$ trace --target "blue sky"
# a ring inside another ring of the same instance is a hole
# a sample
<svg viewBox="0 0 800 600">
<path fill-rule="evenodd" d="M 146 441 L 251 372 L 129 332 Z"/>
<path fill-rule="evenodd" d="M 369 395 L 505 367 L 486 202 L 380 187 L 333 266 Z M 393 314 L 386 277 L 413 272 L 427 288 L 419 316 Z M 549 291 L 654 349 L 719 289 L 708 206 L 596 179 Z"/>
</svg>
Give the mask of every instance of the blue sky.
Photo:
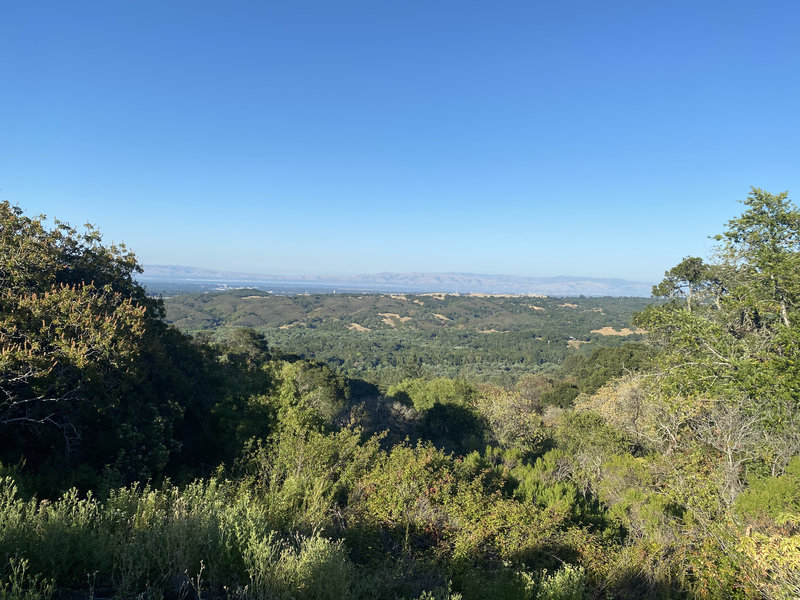
<svg viewBox="0 0 800 600">
<path fill-rule="evenodd" d="M 796 35 L 800 6 L 797 2 L 667 1 L 628 2 L 420 1 L 81 1 L 0 1 L 0 199 L 75 224 L 94 222 L 109 242 L 126 242 L 144 264 L 176 264 L 275 274 L 340 274 L 388 271 L 431 271 L 612 277 L 654 282 L 685 255 L 707 256 L 713 245 L 707 239 L 738 213 L 750 186 L 800 196 L 800 36 Z"/>
</svg>

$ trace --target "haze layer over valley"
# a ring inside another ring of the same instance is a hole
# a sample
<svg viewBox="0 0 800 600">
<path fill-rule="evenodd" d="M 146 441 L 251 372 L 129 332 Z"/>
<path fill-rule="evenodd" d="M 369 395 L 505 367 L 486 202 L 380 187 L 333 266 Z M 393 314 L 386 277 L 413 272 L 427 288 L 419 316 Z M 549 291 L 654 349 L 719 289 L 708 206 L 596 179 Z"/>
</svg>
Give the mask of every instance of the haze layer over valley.
<svg viewBox="0 0 800 600">
<path fill-rule="evenodd" d="M 554 296 L 649 296 L 653 284 L 616 279 L 561 276 L 557 277 L 529 277 L 464 273 L 385 273 L 342 276 L 282 276 L 221 271 L 192 267 L 165 265 L 144 265 L 144 271 L 138 278 L 152 290 L 189 289 L 194 287 L 202 289 L 217 288 L 221 286 L 238 287 L 248 286 L 261 289 L 301 293 L 305 291 L 320 293 L 335 291 L 360 292 L 460 293 L 541 295 Z"/>
</svg>

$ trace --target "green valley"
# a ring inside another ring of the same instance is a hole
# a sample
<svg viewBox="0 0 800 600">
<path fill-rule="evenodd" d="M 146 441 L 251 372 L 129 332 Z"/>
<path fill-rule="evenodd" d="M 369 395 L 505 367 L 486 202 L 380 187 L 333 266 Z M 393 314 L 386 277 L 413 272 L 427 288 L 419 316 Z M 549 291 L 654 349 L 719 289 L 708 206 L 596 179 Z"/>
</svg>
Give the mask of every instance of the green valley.
<svg viewBox="0 0 800 600">
<path fill-rule="evenodd" d="M 631 317 L 653 301 L 645 298 L 551 298 L 547 297 L 433 294 L 415 295 L 408 294 L 380 295 L 376 294 L 274 295 L 252 289 L 173 296 L 165 300 L 168 321 L 185 332 L 222 340 L 236 328 L 252 328 L 265 336 L 271 346 L 329 364 L 347 375 L 385 383 L 395 382 L 410 372 L 434 376 L 460 377 L 472 380 L 514 383 L 524 374 L 554 372 L 567 356 L 578 352 L 587 355 L 599 347 L 614 347 L 642 339 L 642 333 L 630 328 Z"/>
</svg>

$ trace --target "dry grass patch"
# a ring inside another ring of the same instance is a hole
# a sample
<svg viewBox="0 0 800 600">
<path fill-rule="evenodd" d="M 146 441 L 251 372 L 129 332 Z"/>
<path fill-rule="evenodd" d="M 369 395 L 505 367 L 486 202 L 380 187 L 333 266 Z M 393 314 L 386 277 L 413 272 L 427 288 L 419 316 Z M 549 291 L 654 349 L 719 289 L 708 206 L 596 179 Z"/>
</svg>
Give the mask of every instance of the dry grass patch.
<svg viewBox="0 0 800 600">
<path fill-rule="evenodd" d="M 388 325 L 394 327 L 396 326 L 396 321 L 403 323 L 411 320 L 411 317 L 402 317 L 398 314 L 392 313 L 377 313 L 383 318 L 383 322 Z"/>
<path fill-rule="evenodd" d="M 284 330 L 291 328 L 291 327 L 305 325 L 305 322 L 301 321 L 297 321 L 290 323 L 279 326 L 279 329 Z"/>
<path fill-rule="evenodd" d="M 367 332 L 371 331 L 370 329 L 359 324 L 355 323 L 351 323 L 348 327 L 349 330 L 353 330 L 361 332 Z"/>
<path fill-rule="evenodd" d="M 451 319 L 443 315 L 436 313 L 434 313 L 433 316 L 441 320 L 446 321 L 451 321 Z"/>
<path fill-rule="evenodd" d="M 395 319 L 404 322 L 411 320 L 411 317 L 405 316 L 400 316 L 399 314 L 393 313 L 377 313 L 380 314 L 378 315 L 383 317 Z"/>
<path fill-rule="evenodd" d="M 537 311 L 544 311 L 545 309 L 545 308 L 540 306 L 534 305 L 528 305 L 529 307 L 530 308 Z"/>
<path fill-rule="evenodd" d="M 578 305 L 576 304 L 568 303 L 565 303 L 558 305 L 559 307 L 574 308 L 578 308 Z"/>
<path fill-rule="evenodd" d="M 645 331 L 638 329 L 623 328 L 619 331 L 611 327 L 607 326 L 600 329 L 592 330 L 591 333 L 596 333 L 605 336 L 626 336 L 645 333 Z"/>
</svg>

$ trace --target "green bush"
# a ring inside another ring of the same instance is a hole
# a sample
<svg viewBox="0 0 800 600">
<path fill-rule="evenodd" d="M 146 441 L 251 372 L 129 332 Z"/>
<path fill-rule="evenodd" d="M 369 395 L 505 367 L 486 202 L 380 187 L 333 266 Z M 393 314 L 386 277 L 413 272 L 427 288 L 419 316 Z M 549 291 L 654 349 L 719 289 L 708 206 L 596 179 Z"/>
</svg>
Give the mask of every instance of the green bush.
<svg viewBox="0 0 800 600">
<path fill-rule="evenodd" d="M 588 594 L 585 571 L 582 567 L 577 567 L 567 564 L 554 573 L 544 576 L 539 585 L 536 600 L 584 600 Z"/>
<path fill-rule="evenodd" d="M 792 459 L 788 464 L 784 474 L 778 477 L 769 477 L 754 479 L 749 486 L 736 500 L 734 507 L 738 514 L 753 524 L 766 526 L 773 525 L 786 515 L 791 514 L 800 514 L 800 456 Z"/>
<path fill-rule="evenodd" d="M 354 577 L 354 569 L 340 541 L 333 542 L 316 534 L 307 537 L 298 535 L 288 543 L 271 532 L 264 536 L 252 535 L 243 551 L 245 567 L 249 576 L 245 597 L 254 600 L 271 600 L 275 598 L 291 598 L 315 600 L 338 600 L 348 597 Z"/>
</svg>

